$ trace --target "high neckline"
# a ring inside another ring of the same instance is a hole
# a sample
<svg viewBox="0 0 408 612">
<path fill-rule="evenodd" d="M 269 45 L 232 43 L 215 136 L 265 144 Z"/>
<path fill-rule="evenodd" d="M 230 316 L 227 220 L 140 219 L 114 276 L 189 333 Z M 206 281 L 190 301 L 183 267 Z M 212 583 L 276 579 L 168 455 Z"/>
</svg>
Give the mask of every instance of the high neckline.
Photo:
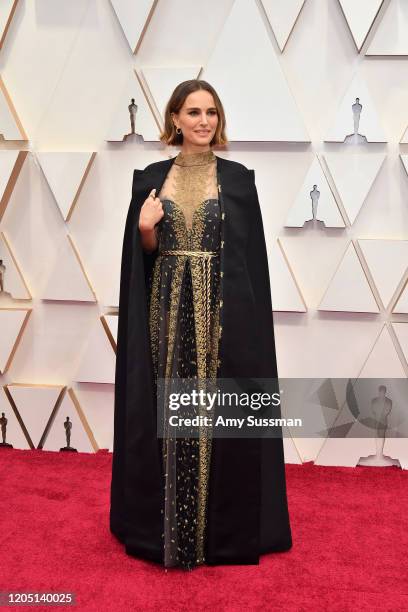
<svg viewBox="0 0 408 612">
<path fill-rule="evenodd" d="M 207 150 L 208 151 L 186 154 L 181 153 L 180 151 L 175 159 L 174 163 L 181 166 L 189 166 L 204 165 L 209 163 L 213 161 L 216 157 L 213 151 L 211 149 Z"/>
</svg>

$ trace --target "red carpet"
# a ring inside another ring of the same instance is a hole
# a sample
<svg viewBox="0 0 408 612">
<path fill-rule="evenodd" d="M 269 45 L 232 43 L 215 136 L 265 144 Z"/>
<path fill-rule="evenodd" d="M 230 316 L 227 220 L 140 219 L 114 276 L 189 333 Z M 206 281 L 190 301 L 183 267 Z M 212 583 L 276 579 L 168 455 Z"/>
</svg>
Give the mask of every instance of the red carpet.
<svg viewBox="0 0 408 612">
<path fill-rule="evenodd" d="M 363 610 L 408 611 L 408 472 L 395 468 L 340 468 L 318 467 L 311 464 L 286 466 L 289 505 L 294 545 L 290 552 L 262 556 L 260 566 L 226 566 L 197 568 L 189 573 L 174 569 L 166 572 L 162 567 L 127 556 L 123 547 L 109 532 L 108 522 L 111 455 L 104 451 L 95 455 L 55 453 L 40 451 L 3 450 L 0 454 L 1 545 L 0 591 L 74 591 L 79 604 L 74 609 L 104 611 L 157 610 L 229 610 L 358 611 Z M 21 610 L 53 610 L 61 607 L 25 606 Z"/>
</svg>

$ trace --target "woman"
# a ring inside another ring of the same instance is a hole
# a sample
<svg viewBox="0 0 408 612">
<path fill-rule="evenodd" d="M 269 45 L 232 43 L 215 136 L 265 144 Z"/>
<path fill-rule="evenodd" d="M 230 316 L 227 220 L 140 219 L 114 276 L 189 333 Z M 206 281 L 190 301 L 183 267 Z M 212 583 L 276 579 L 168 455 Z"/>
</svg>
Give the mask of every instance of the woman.
<svg viewBox="0 0 408 612">
<path fill-rule="evenodd" d="M 254 173 L 242 164 L 215 156 L 211 146 L 226 144 L 224 110 L 215 89 L 204 80 L 190 80 L 177 85 L 166 107 L 164 129 L 160 137 L 163 142 L 182 146 L 177 156 L 134 171 L 132 197 L 126 223 L 122 256 L 116 372 L 114 439 L 110 523 L 111 531 L 124 543 L 128 554 L 161 563 L 166 567 L 178 566 L 188 569 L 201 564 L 258 564 L 260 553 L 289 550 L 292 544 L 287 504 L 282 438 L 214 438 L 207 427 L 197 437 L 173 438 L 166 433 L 157 437 L 157 380 L 277 379 L 272 309 L 266 247 Z"/>
</svg>

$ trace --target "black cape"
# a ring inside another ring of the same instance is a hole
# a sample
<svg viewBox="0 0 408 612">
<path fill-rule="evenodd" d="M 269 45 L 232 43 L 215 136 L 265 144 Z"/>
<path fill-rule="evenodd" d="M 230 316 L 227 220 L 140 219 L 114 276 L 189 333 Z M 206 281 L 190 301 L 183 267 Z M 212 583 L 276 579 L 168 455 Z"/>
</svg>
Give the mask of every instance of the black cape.
<svg viewBox="0 0 408 612">
<path fill-rule="evenodd" d="M 121 269 L 115 386 L 114 440 L 111 489 L 110 530 L 124 544 L 128 554 L 164 564 L 162 531 L 163 530 L 164 486 L 161 452 L 162 441 L 157 436 L 156 404 L 148 323 L 148 284 L 157 253 L 148 254 L 142 249 L 138 224 L 141 206 L 153 187 L 159 192 L 166 176 L 174 161 L 175 157 L 148 165 L 144 170 L 134 170 L 132 196 L 125 227 Z M 223 244 L 220 260 L 221 272 L 221 333 L 219 349 L 220 378 L 277 378 L 272 306 L 267 255 L 261 212 L 256 188 L 254 171 L 237 162 L 217 157 L 217 172 L 222 220 L 221 229 Z M 259 554 L 290 549 L 292 543 L 287 502 L 282 438 L 213 438 L 208 500 L 205 558 L 207 564 L 259 564 Z"/>
</svg>

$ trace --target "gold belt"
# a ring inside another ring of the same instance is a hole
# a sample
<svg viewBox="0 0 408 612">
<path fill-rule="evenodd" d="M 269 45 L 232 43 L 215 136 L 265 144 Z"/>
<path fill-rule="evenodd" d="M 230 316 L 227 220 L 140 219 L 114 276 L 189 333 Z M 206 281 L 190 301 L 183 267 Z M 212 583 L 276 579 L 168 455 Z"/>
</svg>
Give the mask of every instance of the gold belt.
<svg viewBox="0 0 408 612">
<path fill-rule="evenodd" d="M 190 255 L 198 257 L 213 257 L 218 255 L 220 254 L 216 251 L 203 251 L 183 250 L 163 250 L 158 253 L 161 255 Z"/>
<path fill-rule="evenodd" d="M 204 318 L 204 328 L 206 331 L 204 343 L 204 354 L 206 355 L 210 340 L 210 329 L 211 315 L 210 311 L 211 289 L 210 258 L 220 255 L 218 251 L 204 251 L 182 250 L 163 250 L 158 253 L 161 255 L 187 255 L 202 258 L 200 267 L 201 269 L 201 279 L 204 295 L 204 310 L 203 314 Z"/>
</svg>

